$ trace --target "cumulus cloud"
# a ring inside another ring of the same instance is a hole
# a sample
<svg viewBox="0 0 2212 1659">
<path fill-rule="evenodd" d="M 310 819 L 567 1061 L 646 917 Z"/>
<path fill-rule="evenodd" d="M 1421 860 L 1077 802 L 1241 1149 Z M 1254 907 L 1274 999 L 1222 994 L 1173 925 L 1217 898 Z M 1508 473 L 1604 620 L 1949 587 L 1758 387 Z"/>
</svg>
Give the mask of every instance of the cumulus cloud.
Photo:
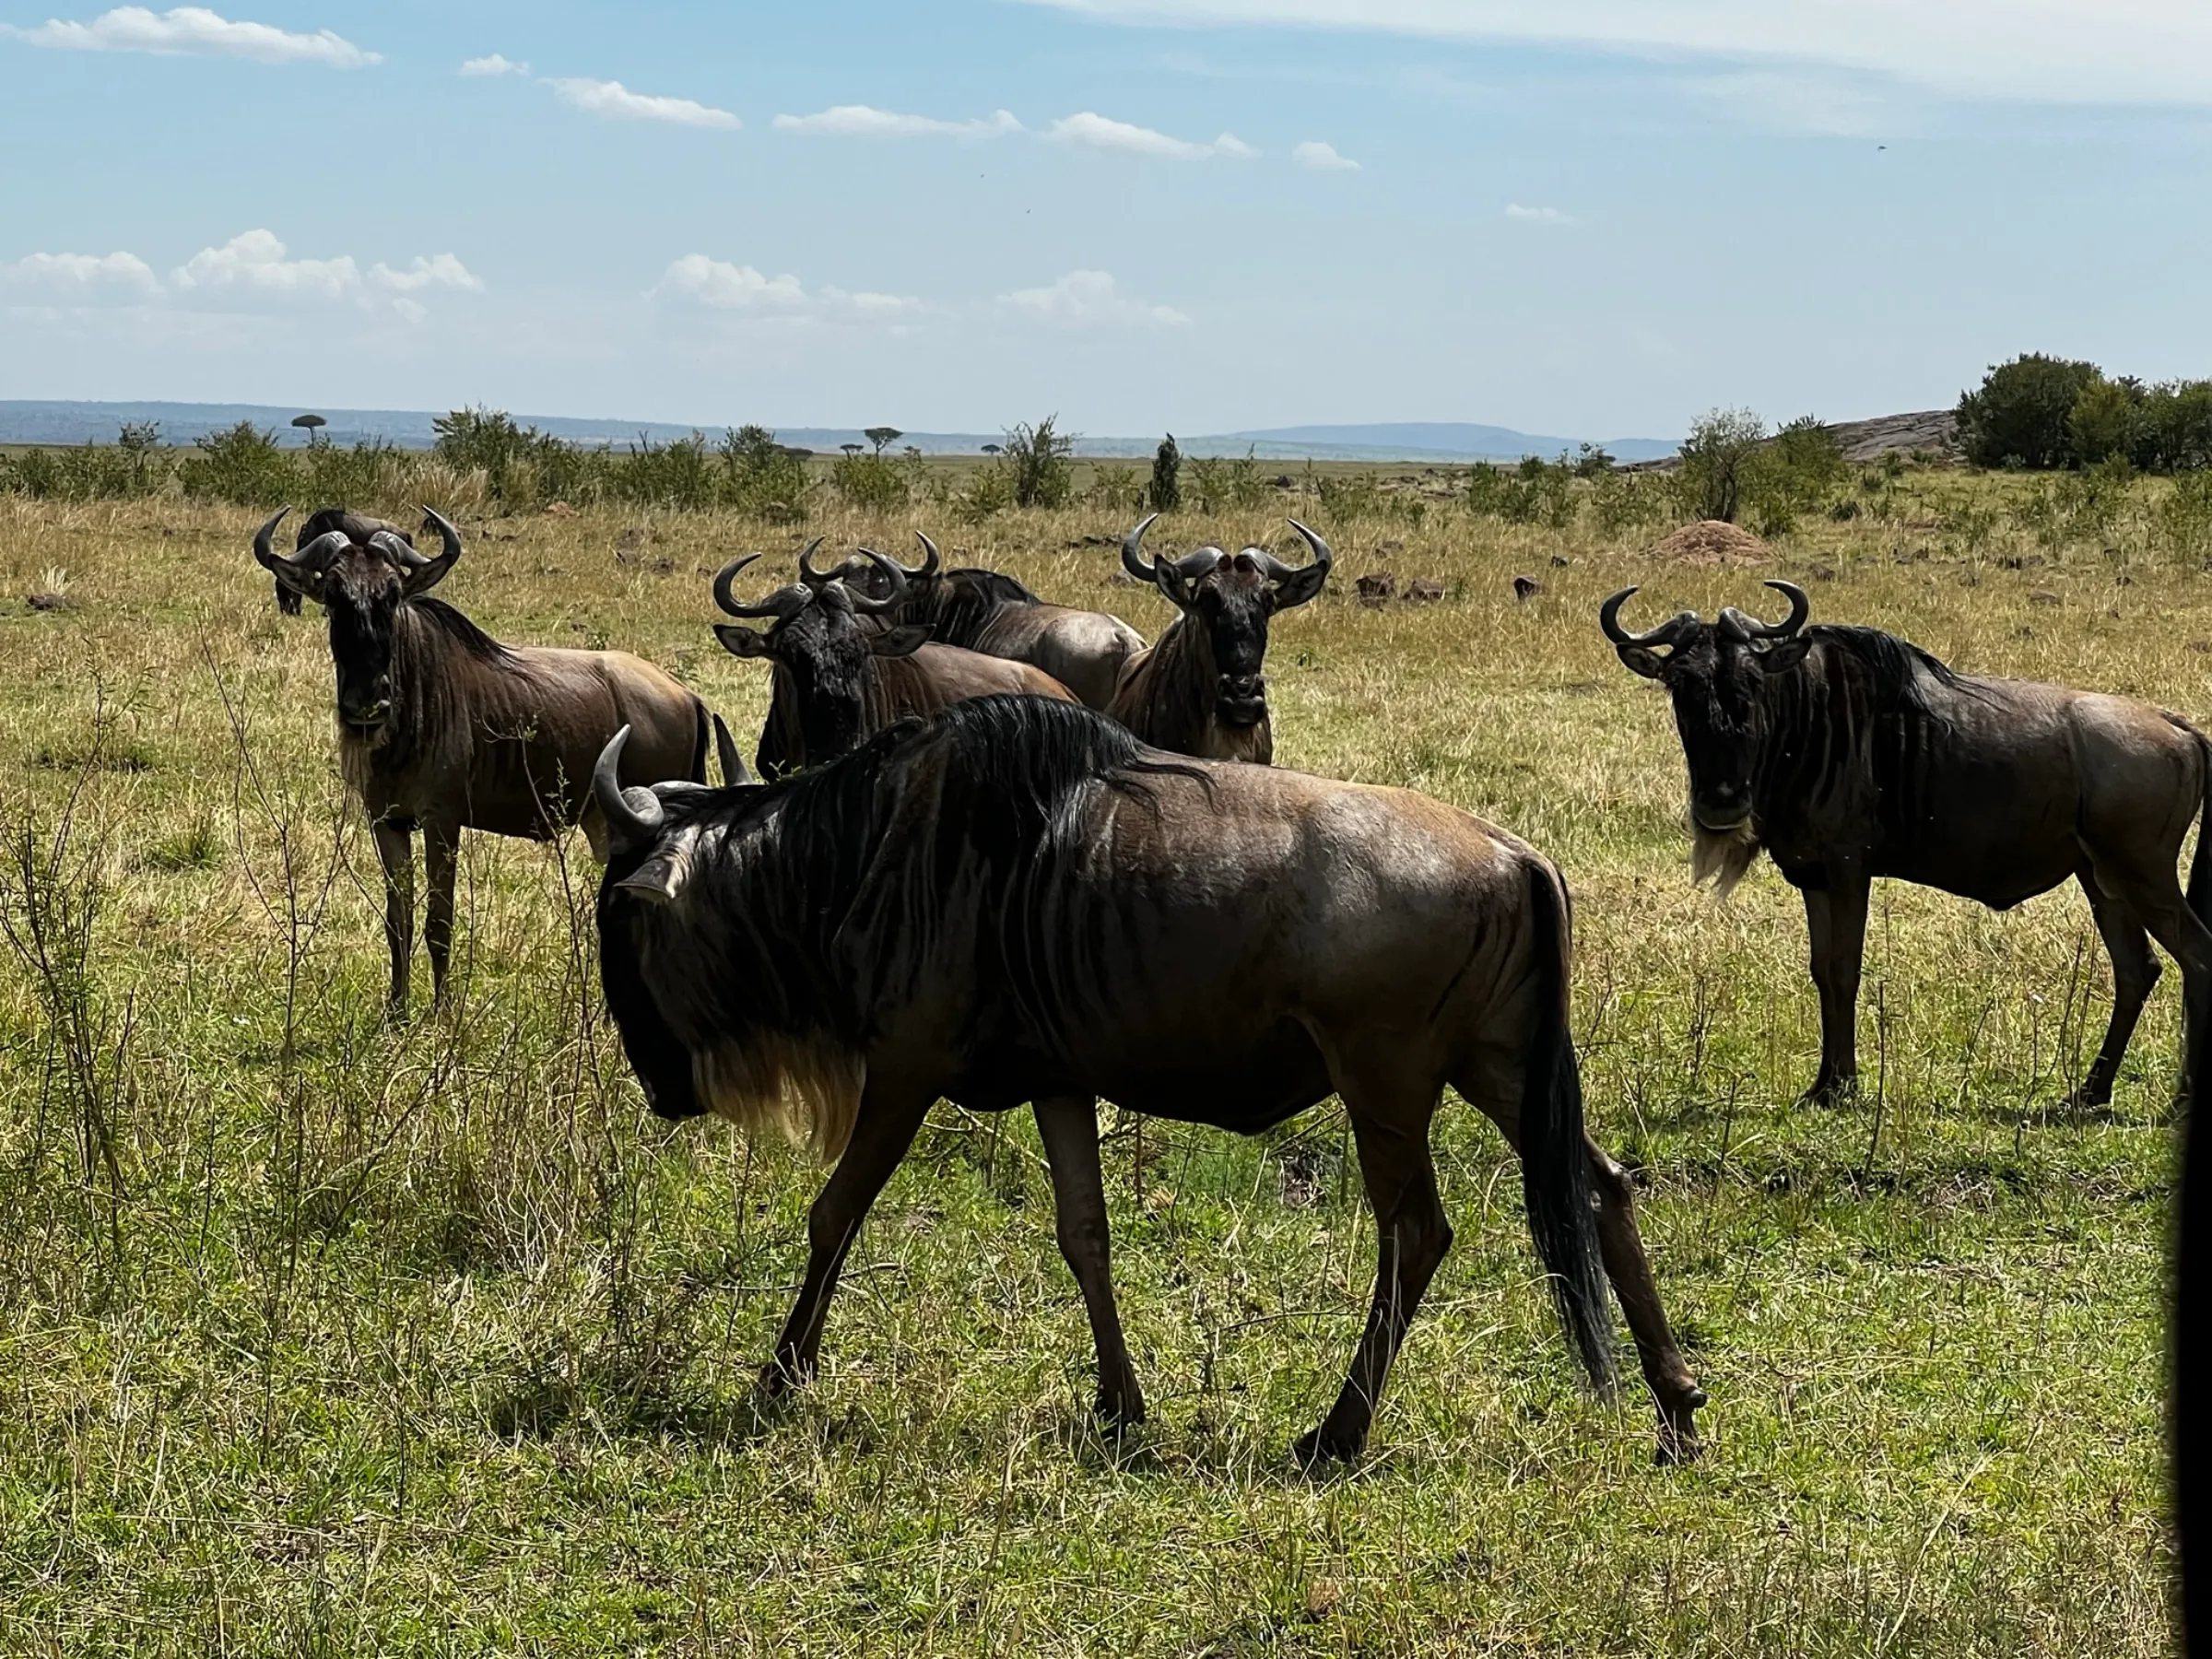
<svg viewBox="0 0 2212 1659">
<path fill-rule="evenodd" d="M 1572 217 L 1556 208 L 1548 206 L 1529 206 L 1511 202 L 1504 209 L 1505 218 L 1518 221 L 1550 226 L 1565 226 L 1575 222 Z"/>
<path fill-rule="evenodd" d="M 498 53 L 465 61 L 457 71 L 461 76 L 473 77 L 515 76 L 528 77 L 531 72 L 528 65 L 509 60 Z"/>
<path fill-rule="evenodd" d="M 712 259 L 702 253 L 690 253 L 671 263 L 649 296 L 717 311 L 772 317 L 817 316 L 877 322 L 896 320 L 921 312 L 921 301 L 906 297 L 869 291 L 851 291 L 829 285 L 811 294 L 794 275 L 788 273 L 771 277 L 754 266 Z"/>
<path fill-rule="evenodd" d="M 136 255 L 120 251 L 104 255 L 36 253 L 0 266 L 0 290 L 61 299 L 82 303 L 102 299 L 143 299 L 159 295 L 163 288 L 150 266 Z"/>
<path fill-rule="evenodd" d="M 1770 0 L 1032 0 L 1037 4 L 1122 20 L 1187 25 L 1235 24 L 1393 32 L 1428 39 L 1516 40 L 1583 46 L 1639 56 L 1693 53 L 1716 59 L 1783 61 L 1871 71 L 1955 96 L 2011 98 L 2060 102 L 2212 102 L 2212 80 L 2203 70 L 2212 53 L 2212 9 L 2194 0 L 1861 0 L 1856 4 L 1773 5 Z"/>
<path fill-rule="evenodd" d="M 486 285 L 451 253 L 417 256 L 403 268 L 378 262 L 364 273 L 351 254 L 324 259 L 291 258 L 285 244 L 271 230 L 257 229 L 241 233 L 222 245 L 204 248 L 171 273 L 172 287 L 182 302 L 232 306 L 255 302 L 347 303 L 373 312 L 389 312 L 413 324 L 422 322 L 428 312 L 418 296 L 434 288 L 480 293 Z"/>
<path fill-rule="evenodd" d="M 771 124 L 778 130 L 821 135 L 902 137 L 936 136 L 995 136 L 1023 131 L 1022 124 L 1006 110 L 997 110 L 988 118 L 954 121 L 893 112 L 865 105 L 839 105 L 807 115 L 777 114 Z"/>
<path fill-rule="evenodd" d="M 565 101 L 586 112 L 614 119 L 647 121 L 705 128 L 734 129 L 743 125 L 736 114 L 688 99 L 632 92 L 618 81 L 571 77 L 547 77 L 546 81 Z"/>
<path fill-rule="evenodd" d="M 292 32 L 264 23 L 228 20 L 210 9 L 195 6 L 178 7 L 159 15 L 140 6 L 112 8 L 89 22 L 52 19 L 31 29 L 0 24 L 0 31 L 37 46 L 66 50 L 233 56 L 268 64 L 318 64 L 344 70 L 380 64 L 380 54 L 363 50 L 327 29 L 311 34 Z"/>
<path fill-rule="evenodd" d="M 1331 144 L 1322 141 L 1306 141 L 1299 144 L 1292 149 L 1292 159 L 1300 165 L 1313 170 L 1345 171 L 1360 170 L 1360 163 L 1338 153 Z"/>
<path fill-rule="evenodd" d="M 1196 159 L 1219 155 L 1243 159 L 1256 159 L 1259 152 L 1227 132 L 1209 144 L 1179 139 L 1157 130 L 1105 117 L 1094 112 L 1082 112 L 1053 122 L 1046 133 L 1053 139 L 1118 152 L 1179 159 Z"/>
<path fill-rule="evenodd" d="M 1046 322 L 1070 325 L 1141 325 L 1171 327 L 1188 324 L 1190 317 L 1170 307 L 1147 303 L 1123 292 L 1111 274 L 1094 270 L 1079 270 L 1068 273 L 1049 287 L 1017 290 L 1001 297 L 1001 304 L 1009 310 Z"/>
<path fill-rule="evenodd" d="M 417 255 L 406 269 L 395 269 L 381 262 L 371 268 L 367 279 L 372 286 L 394 292 L 409 292 L 433 288 L 450 288 L 471 292 L 482 292 L 485 285 L 454 254 L 444 253 L 428 256 Z"/>
</svg>

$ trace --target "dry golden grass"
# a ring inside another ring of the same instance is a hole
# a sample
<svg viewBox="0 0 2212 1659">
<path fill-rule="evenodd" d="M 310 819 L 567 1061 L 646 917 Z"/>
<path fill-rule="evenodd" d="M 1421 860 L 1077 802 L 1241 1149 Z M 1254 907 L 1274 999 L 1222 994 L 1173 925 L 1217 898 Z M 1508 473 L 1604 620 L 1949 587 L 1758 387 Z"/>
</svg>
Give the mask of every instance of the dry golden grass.
<svg viewBox="0 0 2212 1659">
<path fill-rule="evenodd" d="M 1372 1246 L 1338 1114 L 1324 1110 L 1257 1144 L 1153 1124 L 1108 1147 L 1123 1307 L 1157 1420 L 1117 1455 L 1087 1430 L 1088 1344 L 1029 1125 L 944 1112 L 877 1210 L 830 1324 L 823 1378 L 782 1421 L 756 1429 L 744 1393 L 788 1297 L 816 1176 L 782 1150 L 647 1117 L 594 1003 L 583 850 L 474 841 L 465 865 L 461 1005 L 396 1033 L 382 1027 L 373 859 L 335 776 L 322 629 L 279 618 L 245 547 L 255 515 L 162 501 L 75 507 L 0 500 L 0 900 L 19 939 L 41 918 L 50 971 L 0 956 L 0 1650 L 54 1653 L 2159 1653 L 2170 1650 L 2158 1438 L 2175 997 L 2161 988 L 2109 1114 L 2053 1115 L 2100 1029 L 2108 978 L 2082 903 L 2065 892 L 2002 918 L 1916 888 L 1878 892 L 1861 1039 L 1869 1098 L 1840 1111 L 1794 1110 L 1817 1048 L 1800 912 L 1770 872 L 1721 910 L 1687 884 L 1680 759 L 1663 697 L 1618 667 L 1593 620 L 1606 592 L 1646 582 L 1632 616 L 1759 602 L 1758 575 L 1806 581 L 1818 617 L 1889 627 L 1961 666 L 2122 690 L 2206 716 L 2212 596 L 2127 517 L 2104 546 L 2043 549 L 2015 530 L 1947 531 L 2018 486 L 1912 473 L 1885 517 L 1812 527 L 1759 572 L 1653 567 L 1630 540 L 1496 525 L 1432 501 L 1421 521 L 1332 524 L 1341 573 L 1323 600 L 1276 623 L 1269 664 L 1281 764 L 1422 788 L 1513 828 L 1559 860 L 1578 897 L 1577 1024 L 1597 1134 L 1637 1163 L 1660 1281 L 1712 1396 L 1711 1456 L 1692 1471 L 1653 1471 L 1648 1407 L 1583 1398 L 1534 1279 L 1509 1163 L 1488 1124 L 1448 1110 L 1439 1146 L 1459 1241 L 1422 1312 L 1358 1472 L 1309 1483 L 1286 1454 L 1334 1390 L 1363 1310 Z M 750 736 L 765 706 L 764 676 L 715 647 L 703 570 L 799 535 L 704 515 L 596 512 L 466 521 L 470 549 L 442 592 L 502 639 L 631 648 L 676 671 Z M 1119 517 L 1083 510 L 938 530 L 948 551 L 1159 631 L 1165 606 L 1112 580 Z M 1274 509 L 1163 522 L 1154 542 L 1289 538 Z M 1362 607 L 1352 578 L 1377 569 L 1446 582 L 1441 604 Z M 893 547 L 910 525 L 826 513 L 806 530 Z M 66 568 L 69 609 L 27 608 L 48 567 Z"/>
</svg>

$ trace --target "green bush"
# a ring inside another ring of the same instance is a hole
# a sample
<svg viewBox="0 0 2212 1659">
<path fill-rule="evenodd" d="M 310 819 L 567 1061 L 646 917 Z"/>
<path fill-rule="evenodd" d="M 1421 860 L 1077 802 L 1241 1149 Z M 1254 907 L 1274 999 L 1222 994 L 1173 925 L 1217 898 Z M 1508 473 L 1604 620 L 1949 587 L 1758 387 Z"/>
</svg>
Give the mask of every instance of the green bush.
<svg viewBox="0 0 2212 1659">
<path fill-rule="evenodd" d="M 1680 448 L 1675 480 L 1686 512 L 1698 519 L 1734 522 L 1742 507 L 1746 483 L 1766 435 L 1763 420 L 1750 409 L 1715 409 L 1696 422 Z"/>
<path fill-rule="evenodd" d="M 951 503 L 954 512 L 965 523 L 975 525 L 1015 504 L 1010 469 L 1003 465 L 993 465 L 979 471 L 965 487 L 953 496 Z"/>
<path fill-rule="evenodd" d="M 1808 415 L 1789 422 L 1757 449 L 1743 468 L 1741 486 L 1744 507 L 1760 535 L 1776 536 L 1791 532 L 1801 516 L 1821 510 L 1848 473 L 1848 465 L 1833 436 L 1817 417 Z"/>
<path fill-rule="evenodd" d="M 1018 507 L 1054 509 L 1065 506 L 1074 496 L 1073 438 L 1055 430 L 1056 416 L 1049 416 L 1033 426 L 1020 424 L 1007 430 L 1003 453 L 1012 504 Z"/>
<path fill-rule="evenodd" d="M 1245 457 L 1197 457 L 1186 462 L 1191 479 L 1190 490 L 1201 512 L 1253 509 L 1265 501 L 1269 487 L 1261 474 L 1254 451 L 1249 449 Z"/>
<path fill-rule="evenodd" d="M 196 455 L 182 461 L 178 469 L 179 481 L 188 498 L 221 501 L 243 507 L 274 508 L 302 495 L 300 476 L 292 456 L 279 448 L 274 431 L 260 431 L 249 419 L 218 433 L 206 435 L 195 441 Z"/>
<path fill-rule="evenodd" d="M 2178 475 L 2156 511 L 2155 523 L 2159 542 L 2174 556 L 2201 566 L 2212 561 L 2212 470 L 2199 469 Z"/>
<path fill-rule="evenodd" d="M 1962 394 L 1956 413 L 1959 441 L 1967 459 L 1977 465 L 2048 469 L 2065 465 L 2074 454 L 2068 421 L 2078 395 L 2101 372 L 2094 363 L 2030 353 L 1990 369 L 1980 389 Z"/>
<path fill-rule="evenodd" d="M 1174 436 L 1171 433 L 1164 437 L 1156 453 L 1147 492 L 1147 504 L 1153 512 L 1165 512 L 1177 510 L 1181 504 L 1180 477 L 1181 455 Z"/>
<path fill-rule="evenodd" d="M 846 505 L 857 509 L 880 512 L 892 512 L 907 506 L 911 493 L 908 477 L 899 464 L 877 453 L 845 453 L 830 467 L 830 485 Z"/>
</svg>

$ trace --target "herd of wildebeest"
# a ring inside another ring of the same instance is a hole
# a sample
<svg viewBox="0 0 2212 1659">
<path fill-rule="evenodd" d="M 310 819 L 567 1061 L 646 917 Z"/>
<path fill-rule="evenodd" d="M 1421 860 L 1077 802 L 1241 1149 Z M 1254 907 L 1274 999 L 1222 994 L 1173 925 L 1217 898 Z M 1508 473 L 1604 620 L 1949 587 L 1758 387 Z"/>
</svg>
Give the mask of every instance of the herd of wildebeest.
<svg viewBox="0 0 2212 1659">
<path fill-rule="evenodd" d="M 1275 770 L 1264 665 L 1270 617 L 1318 595 L 1333 563 L 1326 540 L 1293 520 L 1311 561 L 1288 566 L 1258 547 L 1147 559 L 1145 520 L 1122 543 L 1122 564 L 1180 613 L 1152 646 L 1117 617 L 1045 603 L 1003 573 L 946 567 L 927 535 L 912 568 L 867 548 L 824 571 L 807 545 L 791 583 L 747 601 L 735 588 L 752 554 L 713 578 L 721 643 L 774 676 L 753 779 L 720 718 L 671 677 L 631 654 L 502 645 L 430 594 L 463 551 L 456 527 L 426 508 L 434 557 L 399 527 L 330 508 L 276 550 L 277 513 L 253 544 L 288 610 L 311 598 L 327 611 L 342 761 L 383 863 L 394 1012 L 408 1006 L 415 830 L 424 837 L 427 945 L 437 994 L 445 990 L 460 830 L 545 839 L 581 824 L 606 866 L 596 904 L 603 993 L 651 1109 L 671 1120 L 711 1112 L 804 1135 L 833 1171 L 809 1215 L 806 1277 L 759 1384 L 771 1398 L 811 1373 L 841 1266 L 865 1217 L 939 1098 L 984 1112 L 1031 1107 L 1048 1160 L 1062 1245 L 1096 1338 L 1100 1422 L 1118 1430 L 1145 1416 L 1113 1299 L 1095 1102 L 1251 1135 L 1340 1096 L 1379 1237 L 1371 1312 L 1338 1398 L 1298 1450 L 1306 1460 L 1356 1456 L 1402 1335 L 1453 1236 L 1438 1194 L 1429 1132 L 1446 1084 L 1493 1120 L 1520 1155 L 1529 1228 L 1569 1335 L 1595 1385 L 1612 1381 L 1611 1280 L 1658 1411 L 1661 1458 L 1693 1456 L 1704 1395 L 1674 1339 L 1639 1236 L 1628 1174 L 1588 1137 L 1569 1021 L 1570 900 L 1558 869 L 1512 834 L 1423 794 Z M 2176 867 L 2188 828 L 2212 799 L 2212 743 L 2181 717 L 2124 698 L 1964 674 L 1874 628 L 1809 624 L 1806 594 L 1776 580 L 1789 614 L 1769 624 L 1732 607 L 1629 631 L 1617 593 L 1597 618 L 1623 665 L 1667 689 L 1688 763 L 1694 872 L 1729 888 L 1763 851 L 1804 897 L 1824 1034 L 1814 1097 L 1853 1086 L 1854 1018 L 1871 878 L 1897 877 L 2004 908 L 2077 878 L 2111 956 L 2115 995 L 2106 1039 L 2075 1098 L 2105 1102 L 2165 949 L 2184 974 L 2183 1096 L 2194 1093 L 2212 1011 L 2212 858 L 2201 831 L 2185 895 Z"/>
</svg>

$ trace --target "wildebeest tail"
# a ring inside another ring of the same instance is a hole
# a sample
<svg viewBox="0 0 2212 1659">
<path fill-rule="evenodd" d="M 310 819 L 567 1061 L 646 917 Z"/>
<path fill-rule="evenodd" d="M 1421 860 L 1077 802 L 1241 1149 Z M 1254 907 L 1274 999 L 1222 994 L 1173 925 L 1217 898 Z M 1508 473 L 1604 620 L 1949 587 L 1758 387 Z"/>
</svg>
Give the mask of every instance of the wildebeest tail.
<svg viewBox="0 0 2212 1659">
<path fill-rule="evenodd" d="M 1525 1062 L 1519 1146 L 1528 1224 L 1568 1335 L 1594 1385 L 1609 1390 L 1614 1373 L 1612 1325 L 1594 1217 L 1579 1069 L 1569 1024 L 1570 927 L 1565 887 L 1547 863 L 1536 859 L 1528 865 L 1538 967 L 1535 1018 Z"/>
<path fill-rule="evenodd" d="M 2199 838 L 2194 853 L 2185 900 L 2199 921 L 2212 926 L 2212 737 L 2190 728 L 2196 742 L 2205 775 L 2204 795 L 2200 805 Z"/>
</svg>

